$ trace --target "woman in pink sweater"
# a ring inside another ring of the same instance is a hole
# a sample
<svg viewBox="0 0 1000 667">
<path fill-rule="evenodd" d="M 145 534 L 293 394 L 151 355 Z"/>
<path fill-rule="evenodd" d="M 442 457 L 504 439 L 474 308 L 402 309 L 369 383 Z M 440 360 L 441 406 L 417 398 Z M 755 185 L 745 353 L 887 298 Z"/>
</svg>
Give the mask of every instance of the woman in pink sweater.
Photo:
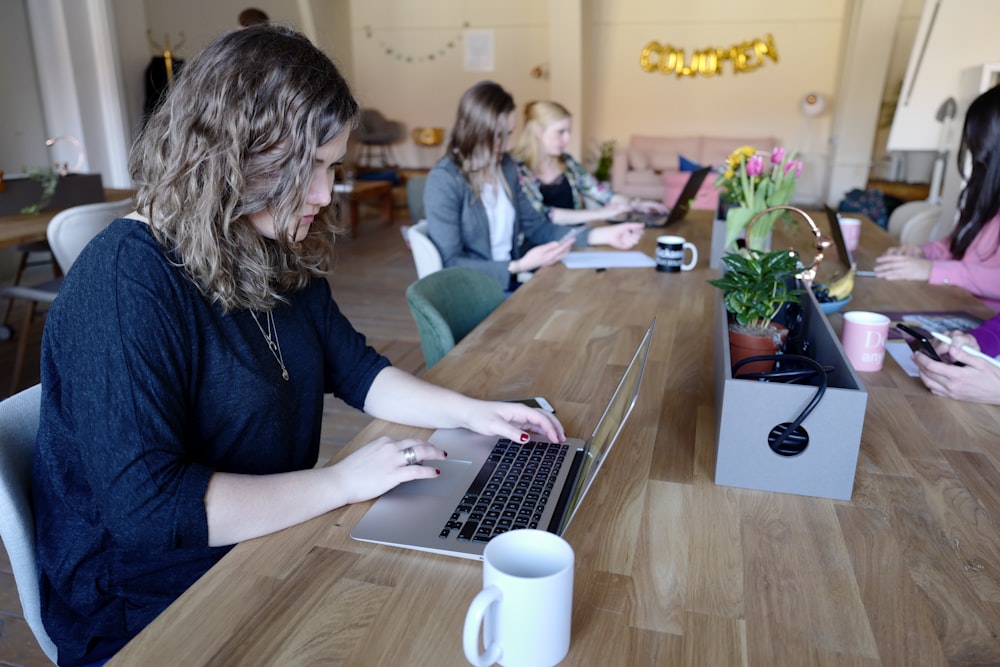
<svg viewBox="0 0 1000 667">
<path fill-rule="evenodd" d="M 875 276 L 891 280 L 922 280 L 934 284 L 951 284 L 963 287 L 996 312 L 1000 312 L 1000 85 L 980 95 L 970 106 L 966 115 L 958 158 L 959 172 L 964 174 L 966 164 L 971 163 L 972 169 L 959 200 L 959 218 L 950 237 L 921 245 L 906 244 L 889 249 L 876 261 Z"/>
</svg>

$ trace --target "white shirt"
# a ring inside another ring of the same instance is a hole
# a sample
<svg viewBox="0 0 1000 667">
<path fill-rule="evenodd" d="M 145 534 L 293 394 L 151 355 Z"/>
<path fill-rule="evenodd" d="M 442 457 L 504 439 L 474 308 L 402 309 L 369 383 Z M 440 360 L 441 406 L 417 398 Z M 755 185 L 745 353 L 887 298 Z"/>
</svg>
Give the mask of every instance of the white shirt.
<svg viewBox="0 0 1000 667">
<path fill-rule="evenodd" d="M 496 183 L 488 183 L 483 185 L 481 197 L 488 218 L 492 260 L 506 261 L 511 259 L 511 253 L 515 212 L 513 205 L 505 190 L 498 187 Z"/>
</svg>

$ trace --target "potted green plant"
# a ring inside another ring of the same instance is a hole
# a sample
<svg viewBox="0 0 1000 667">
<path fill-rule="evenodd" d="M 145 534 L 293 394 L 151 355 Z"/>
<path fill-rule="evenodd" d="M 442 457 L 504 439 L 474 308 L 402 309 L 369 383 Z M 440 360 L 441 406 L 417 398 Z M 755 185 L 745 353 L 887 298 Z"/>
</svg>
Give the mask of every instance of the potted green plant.
<svg viewBox="0 0 1000 667">
<path fill-rule="evenodd" d="M 599 181 L 604 182 L 609 182 L 611 177 L 611 171 L 613 163 L 615 143 L 612 139 L 601 143 L 599 147 L 599 156 L 597 166 L 594 173 L 595 178 Z"/>
<path fill-rule="evenodd" d="M 794 287 L 794 278 L 800 269 L 798 254 L 791 250 L 762 251 L 744 249 L 722 255 L 725 270 L 721 277 L 707 282 L 723 291 L 723 303 L 730 317 L 729 328 L 730 350 L 733 364 L 748 356 L 772 354 L 780 347 L 783 335 L 774 321 L 786 303 L 798 303 L 803 290 Z M 755 362 L 741 368 L 747 372 L 765 372 L 773 368 L 773 363 Z"/>
</svg>

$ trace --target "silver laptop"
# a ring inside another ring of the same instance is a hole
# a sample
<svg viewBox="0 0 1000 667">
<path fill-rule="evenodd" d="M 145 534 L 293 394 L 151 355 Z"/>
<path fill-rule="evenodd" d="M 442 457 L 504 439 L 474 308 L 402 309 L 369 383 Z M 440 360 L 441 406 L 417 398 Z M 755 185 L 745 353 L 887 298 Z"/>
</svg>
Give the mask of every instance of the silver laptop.
<svg viewBox="0 0 1000 667">
<path fill-rule="evenodd" d="M 567 528 L 625 424 L 637 399 L 655 325 L 654 317 L 588 441 L 570 439 L 565 443 L 534 442 L 522 444 L 461 429 L 436 430 L 428 440 L 449 453 L 448 459 L 432 463 L 442 471 L 437 478 L 403 483 L 380 497 L 350 533 L 353 539 L 480 560 L 486 545 L 493 536 L 516 528 L 537 528 L 561 535 Z"/>
</svg>

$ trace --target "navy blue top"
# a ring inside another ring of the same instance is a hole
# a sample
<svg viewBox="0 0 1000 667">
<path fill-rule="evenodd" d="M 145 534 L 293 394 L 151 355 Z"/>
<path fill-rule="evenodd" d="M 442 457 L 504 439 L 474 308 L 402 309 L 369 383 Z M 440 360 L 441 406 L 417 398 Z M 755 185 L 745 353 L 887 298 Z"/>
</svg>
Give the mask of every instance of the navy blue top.
<svg viewBox="0 0 1000 667">
<path fill-rule="evenodd" d="M 325 279 L 317 279 L 274 309 L 274 322 L 289 380 L 282 380 L 281 369 L 249 311 L 225 314 L 203 296 L 183 270 L 171 262 L 144 223 L 120 218 L 93 240 L 74 263 L 47 317 L 42 344 L 42 405 L 33 484 L 43 621 L 58 649 L 60 665 L 77 665 L 114 654 L 229 550 L 209 547 L 204 497 L 212 472 L 271 474 L 314 467 L 318 457 L 324 394 L 330 392 L 361 409 L 372 381 L 390 362 L 372 349 L 336 307 Z"/>
</svg>

